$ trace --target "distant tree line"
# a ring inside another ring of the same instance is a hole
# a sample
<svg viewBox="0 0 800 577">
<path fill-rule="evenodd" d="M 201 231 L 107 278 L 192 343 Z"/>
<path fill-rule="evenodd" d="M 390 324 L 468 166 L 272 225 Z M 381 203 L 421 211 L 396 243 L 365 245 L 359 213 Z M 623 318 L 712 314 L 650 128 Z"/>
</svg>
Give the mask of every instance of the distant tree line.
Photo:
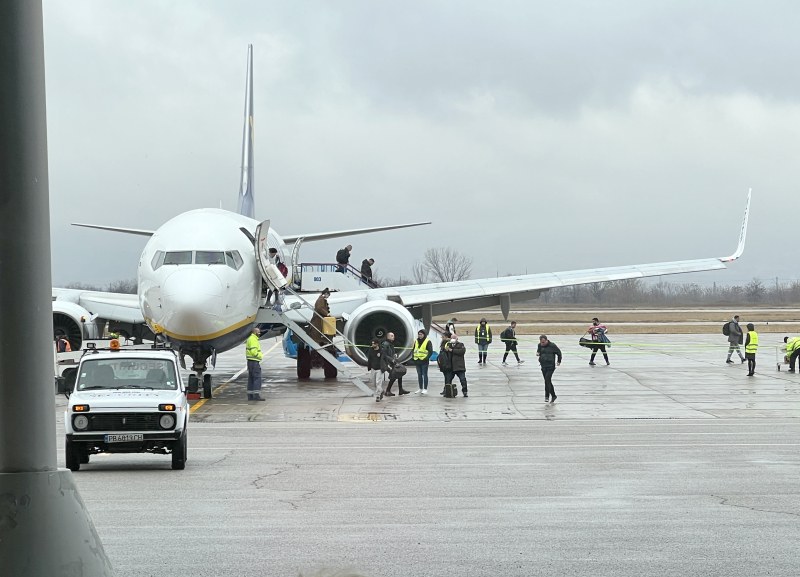
<svg viewBox="0 0 800 577">
<path fill-rule="evenodd" d="M 755 278 L 743 285 L 722 285 L 715 283 L 709 287 L 693 283 L 674 283 L 663 281 L 649 283 L 639 279 L 631 279 L 555 288 L 545 292 L 538 298 L 539 302 L 546 304 L 606 305 L 633 306 L 703 306 L 726 305 L 767 305 L 780 306 L 800 304 L 800 280 L 766 283 L 760 279 Z"/>
<path fill-rule="evenodd" d="M 102 291 L 115 293 L 136 294 L 138 285 L 136 279 L 128 279 L 126 280 L 121 280 L 113 281 L 104 288 L 100 285 L 96 285 L 78 282 L 74 282 L 67 284 L 64 288 L 70 289 L 92 291 Z"/>
</svg>

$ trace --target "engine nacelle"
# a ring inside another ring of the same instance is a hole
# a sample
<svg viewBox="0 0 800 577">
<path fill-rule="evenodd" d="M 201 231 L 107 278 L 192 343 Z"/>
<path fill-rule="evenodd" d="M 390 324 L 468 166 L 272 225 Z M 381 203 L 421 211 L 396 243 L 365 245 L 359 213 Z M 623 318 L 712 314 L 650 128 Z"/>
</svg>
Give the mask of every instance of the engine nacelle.
<svg viewBox="0 0 800 577">
<path fill-rule="evenodd" d="M 84 339 L 98 338 L 97 332 L 94 323 L 90 321 L 91 313 L 79 305 L 68 301 L 63 301 L 57 300 L 52 302 L 53 316 L 53 325 L 54 337 L 64 335 L 69 341 L 73 351 L 80 350 Z"/>
<path fill-rule="evenodd" d="M 413 342 L 417 334 L 416 322 L 411 314 L 403 305 L 387 300 L 377 300 L 364 303 L 355 309 L 345 324 L 344 331 L 346 352 L 351 359 L 362 366 L 367 365 L 367 351 L 373 338 L 382 342 L 385 338 L 387 333 L 392 332 L 396 335 L 394 344 L 401 362 L 409 358 L 412 353 Z"/>
</svg>

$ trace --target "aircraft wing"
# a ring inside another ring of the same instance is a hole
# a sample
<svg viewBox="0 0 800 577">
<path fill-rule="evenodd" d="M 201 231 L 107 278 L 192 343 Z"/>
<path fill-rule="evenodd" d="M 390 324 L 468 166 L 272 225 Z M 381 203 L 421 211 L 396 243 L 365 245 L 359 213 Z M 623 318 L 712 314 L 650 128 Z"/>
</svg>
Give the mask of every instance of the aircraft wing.
<svg viewBox="0 0 800 577">
<path fill-rule="evenodd" d="M 52 292 L 54 301 L 63 301 L 75 303 L 88 311 L 92 316 L 115 321 L 137 324 L 144 324 L 144 319 L 141 312 L 137 294 L 128 294 L 70 289 L 54 288 Z"/>
<path fill-rule="evenodd" d="M 336 238 L 370 233 L 375 232 L 419 226 L 431 224 L 431 222 L 419 222 L 406 224 L 364 228 L 319 233 L 315 233 L 288 235 L 281 235 L 285 243 L 290 244 L 302 238 L 304 242 L 326 240 Z"/>
<path fill-rule="evenodd" d="M 154 236 L 155 231 L 150 230 L 108 226 L 78 223 L 70 223 L 74 226 L 98 229 L 103 230 L 112 231 L 135 235 L 146 236 Z"/>
<path fill-rule="evenodd" d="M 403 305 L 410 308 L 431 306 L 430 316 L 445 314 L 471 309 L 500 305 L 506 315 L 511 302 L 526 300 L 538 296 L 541 292 L 557 287 L 684 273 L 706 271 L 727 268 L 721 258 L 691 260 L 578 270 L 461 281 L 394 287 L 387 289 L 392 295 L 398 296 Z"/>
<path fill-rule="evenodd" d="M 543 291 L 557 287 L 639 278 L 722 269 L 726 268 L 725 263 L 738 259 L 744 252 L 751 195 L 749 191 L 737 249 L 732 255 L 724 257 L 665 262 L 525 275 L 395 287 L 384 289 L 388 297 L 397 297 L 406 308 L 421 310 L 421 314 L 415 315 L 429 323 L 432 316 L 472 309 L 500 305 L 503 314 L 507 315 L 512 301 L 520 301 L 535 297 Z"/>
</svg>

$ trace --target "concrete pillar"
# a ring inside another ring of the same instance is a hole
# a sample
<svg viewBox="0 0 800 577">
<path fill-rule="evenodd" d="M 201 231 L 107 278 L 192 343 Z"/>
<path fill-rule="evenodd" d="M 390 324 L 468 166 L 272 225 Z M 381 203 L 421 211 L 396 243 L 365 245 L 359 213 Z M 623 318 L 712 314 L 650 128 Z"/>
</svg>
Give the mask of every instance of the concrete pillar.
<svg viewBox="0 0 800 577">
<path fill-rule="evenodd" d="M 54 390 L 52 362 L 53 328 L 51 297 L 50 248 L 42 0 L 1 0 L 0 5 L 0 304 L 0 455 L 0 574 L 17 577 L 77 574 L 88 576 L 108 576 L 114 574 L 69 471 L 57 469 Z"/>
</svg>

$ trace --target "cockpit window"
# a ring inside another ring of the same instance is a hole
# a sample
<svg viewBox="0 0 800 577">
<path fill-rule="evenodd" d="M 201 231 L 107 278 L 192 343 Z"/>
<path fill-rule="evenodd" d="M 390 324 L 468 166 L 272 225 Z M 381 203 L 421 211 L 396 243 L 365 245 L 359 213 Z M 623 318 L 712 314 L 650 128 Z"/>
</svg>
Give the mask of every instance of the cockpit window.
<svg viewBox="0 0 800 577">
<path fill-rule="evenodd" d="M 158 269 L 163 265 L 165 255 L 164 251 L 159 250 L 155 252 L 155 253 L 151 261 L 151 265 L 154 271 Z"/>
<path fill-rule="evenodd" d="M 224 253 L 221 251 L 196 251 L 195 256 L 195 264 L 201 265 L 205 265 L 226 264 Z"/>
<path fill-rule="evenodd" d="M 173 265 L 192 264 L 192 251 L 175 251 L 165 253 L 163 264 L 166 265 Z"/>
<path fill-rule="evenodd" d="M 227 251 L 225 254 L 226 265 L 235 270 L 239 270 L 243 265 L 243 261 L 238 251 Z"/>
</svg>

